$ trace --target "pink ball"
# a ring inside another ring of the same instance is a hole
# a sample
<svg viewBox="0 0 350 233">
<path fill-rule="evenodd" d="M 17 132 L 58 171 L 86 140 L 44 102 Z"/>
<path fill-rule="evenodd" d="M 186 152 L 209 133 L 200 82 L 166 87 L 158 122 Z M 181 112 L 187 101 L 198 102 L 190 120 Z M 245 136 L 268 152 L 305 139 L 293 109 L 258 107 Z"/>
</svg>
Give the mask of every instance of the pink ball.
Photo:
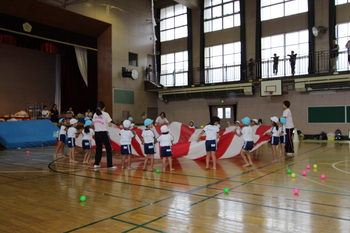
<svg viewBox="0 0 350 233">
<path fill-rule="evenodd" d="M 299 193 L 299 189 L 294 189 L 294 194 L 298 194 Z"/>
<path fill-rule="evenodd" d="M 309 169 L 310 169 L 310 165 L 307 165 L 306 168 Z"/>
<path fill-rule="evenodd" d="M 307 172 L 306 174 L 306 171 L 303 171 L 302 174 L 304 176 L 306 176 Z"/>
<path fill-rule="evenodd" d="M 325 179 L 326 177 L 326 175 L 321 175 L 321 179 Z"/>
<path fill-rule="evenodd" d="M 31 151 L 26 151 L 27 154 L 31 153 L 29 152 Z"/>
</svg>

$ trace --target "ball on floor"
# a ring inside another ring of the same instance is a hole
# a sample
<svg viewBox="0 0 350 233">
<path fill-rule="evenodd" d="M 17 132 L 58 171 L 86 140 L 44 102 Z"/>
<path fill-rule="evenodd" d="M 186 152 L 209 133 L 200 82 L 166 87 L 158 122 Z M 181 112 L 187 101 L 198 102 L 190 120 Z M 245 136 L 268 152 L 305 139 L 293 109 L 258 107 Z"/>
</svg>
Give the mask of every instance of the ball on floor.
<svg viewBox="0 0 350 233">
<path fill-rule="evenodd" d="M 85 196 L 81 196 L 80 199 L 80 201 L 84 202 L 86 199 L 86 197 Z"/>
</svg>

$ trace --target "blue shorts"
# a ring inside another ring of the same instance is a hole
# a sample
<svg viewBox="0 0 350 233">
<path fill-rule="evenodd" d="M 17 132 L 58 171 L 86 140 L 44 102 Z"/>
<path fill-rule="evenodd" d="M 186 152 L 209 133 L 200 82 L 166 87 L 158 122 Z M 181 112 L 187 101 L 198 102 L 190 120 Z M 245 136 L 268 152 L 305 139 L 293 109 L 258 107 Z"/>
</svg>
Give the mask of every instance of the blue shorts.
<svg viewBox="0 0 350 233">
<path fill-rule="evenodd" d="M 151 154 L 155 154 L 155 152 L 154 143 L 145 143 L 144 146 L 144 152 L 146 155 Z"/>
<path fill-rule="evenodd" d="M 132 145 L 121 145 L 121 154 L 124 155 L 128 155 L 132 153 L 131 146 Z"/>
<path fill-rule="evenodd" d="M 280 140 L 280 136 L 272 136 L 271 139 L 271 145 L 278 145 Z"/>
<path fill-rule="evenodd" d="M 287 139 L 286 136 L 287 135 L 281 135 L 280 138 L 280 143 L 282 144 L 286 144 Z"/>
<path fill-rule="evenodd" d="M 75 138 L 69 137 L 67 141 L 68 147 L 71 148 L 76 146 L 75 142 Z"/>
<path fill-rule="evenodd" d="M 242 148 L 243 149 L 247 151 L 250 151 L 254 146 L 254 142 L 252 141 L 244 141 L 244 144 Z"/>
<path fill-rule="evenodd" d="M 86 150 L 91 149 L 91 140 L 84 139 L 83 141 L 82 139 L 82 146 L 83 150 Z"/>
<path fill-rule="evenodd" d="M 207 152 L 210 151 L 217 151 L 217 145 L 216 140 L 206 140 L 205 143 L 206 150 Z"/>
<path fill-rule="evenodd" d="M 59 141 L 64 142 L 62 143 L 66 143 L 66 134 L 60 134 L 59 137 Z"/>
<path fill-rule="evenodd" d="M 171 157 L 172 155 L 172 150 L 171 146 L 163 146 L 165 147 L 161 147 L 161 157 Z"/>
</svg>

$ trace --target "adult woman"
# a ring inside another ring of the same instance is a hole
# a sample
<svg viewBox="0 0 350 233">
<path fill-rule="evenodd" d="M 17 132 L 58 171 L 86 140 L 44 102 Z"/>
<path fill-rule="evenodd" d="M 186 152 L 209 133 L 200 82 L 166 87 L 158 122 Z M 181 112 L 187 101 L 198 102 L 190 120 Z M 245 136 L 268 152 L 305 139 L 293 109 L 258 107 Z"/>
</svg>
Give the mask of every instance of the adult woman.
<svg viewBox="0 0 350 233">
<path fill-rule="evenodd" d="M 293 155 L 294 153 L 294 148 L 292 136 L 294 130 L 294 126 L 293 121 L 291 110 L 289 109 L 290 105 L 290 102 L 286 100 L 282 103 L 282 107 L 284 110 L 282 116 L 287 119 L 286 120 L 285 126 L 286 132 L 286 142 L 285 151 L 287 154 L 288 155 Z"/>
<path fill-rule="evenodd" d="M 58 122 L 59 119 L 58 118 L 59 113 L 57 107 L 56 103 L 55 105 L 54 103 L 51 110 L 50 109 L 51 115 L 51 121 L 54 122 Z"/>
<path fill-rule="evenodd" d="M 169 124 L 169 122 L 166 118 L 166 114 L 163 112 L 159 113 L 161 114 L 156 118 L 155 124 L 158 125 Z"/>
<path fill-rule="evenodd" d="M 104 102 L 101 101 L 97 103 L 97 108 L 92 120 L 94 124 L 95 132 L 96 152 L 95 159 L 94 168 L 99 168 L 100 166 L 101 159 L 102 155 L 102 144 L 105 146 L 107 159 L 107 168 L 109 168 L 114 169 L 118 167 L 113 166 L 112 159 L 112 149 L 109 138 L 108 134 L 107 125 L 111 128 L 113 124 L 110 115 L 103 110 L 105 110 L 105 106 Z"/>
</svg>

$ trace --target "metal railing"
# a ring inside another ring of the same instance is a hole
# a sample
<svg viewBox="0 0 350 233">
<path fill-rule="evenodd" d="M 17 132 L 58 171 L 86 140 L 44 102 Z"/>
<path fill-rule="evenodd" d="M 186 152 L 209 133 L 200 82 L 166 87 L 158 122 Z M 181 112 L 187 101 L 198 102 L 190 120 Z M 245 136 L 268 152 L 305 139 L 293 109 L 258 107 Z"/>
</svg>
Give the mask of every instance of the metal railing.
<svg viewBox="0 0 350 233">
<path fill-rule="evenodd" d="M 278 66 L 278 70 L 277 75 L 273 73 L 273 59 L 254 60 L 253 70 L 250 72 L 248 65 L 249 61 L 240 64 L 227 66 L 226 64 L 221 67 L 204 67 L 204 77 L 205 83 L 201 83 L 200 80 L 201 71 L 199 67 L 197 67 L 192 70 L 193 78 L 193 85 L 207 84 L 224 83 L 242 81 L 246 81 L 254 79 L 264 79 L 290 77 L 303 77 L 319 75 L 330 75 L 337 74 L 337 72 L 349 72 L 348 51 L 340 51 L 336 63 L 336 68 L 334 72 L 331 66 L 331 55 L 329 51 L 323 51 L 312 54 L 303 54 L 296 57 L 295 66 L 295 72 L 293 76 L 289 57 L 283 57 L 279 59 Z M 161 85 L 169 87 L 177 87 L 188 86 L 187 77 L 188 72 L 182 70 L 177 72 L 162 74 L 159 79 L 155 81 L 160 83 Z"/>
</svg>

